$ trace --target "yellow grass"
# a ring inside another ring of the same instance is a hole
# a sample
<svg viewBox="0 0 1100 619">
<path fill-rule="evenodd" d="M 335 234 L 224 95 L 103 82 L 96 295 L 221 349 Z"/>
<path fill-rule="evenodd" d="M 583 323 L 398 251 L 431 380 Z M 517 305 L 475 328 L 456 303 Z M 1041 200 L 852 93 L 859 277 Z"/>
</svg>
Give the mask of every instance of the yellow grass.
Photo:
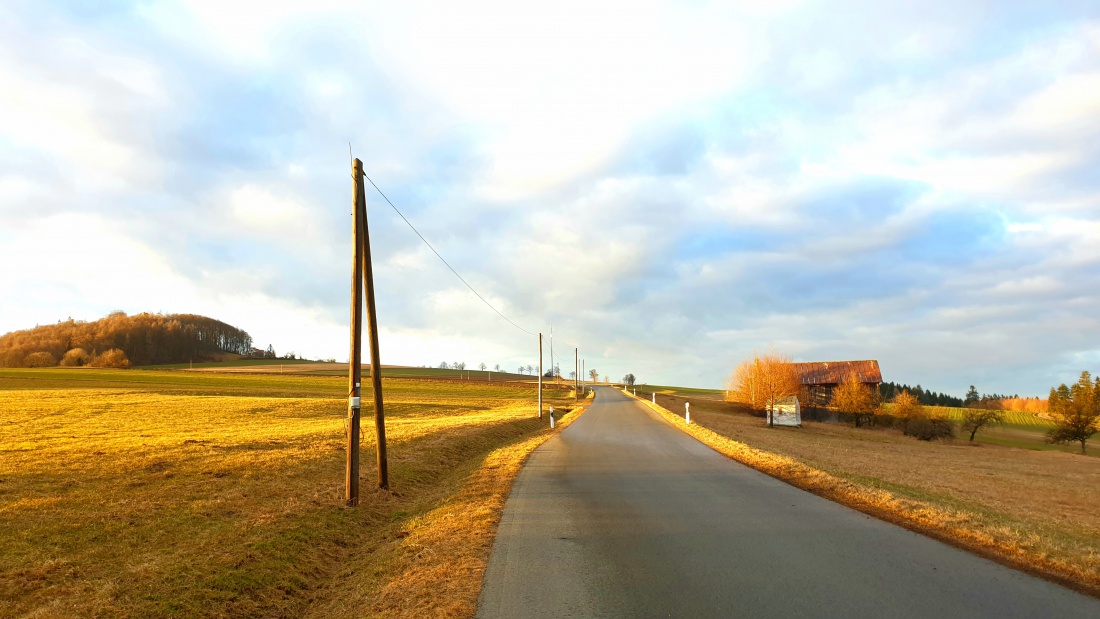
<svg viewBox="0 0 1100 619">
<path fill-rule="evenodd" d="M 477 560 L 484 561 L 497 502 L 478 510 L 459 507 L 483 495 L 503 497 L 529 448 L 550 434 L 545 421 L 534 418 L 533 388 L 387 381 L 385 385 L 392 493 L 374 489 L 373 434 L 369 417 L 364 422 L 362 505 L 357 509 L 343 508 L 345 381 L 337 378 L 183 377 L 182 373 L 90 370 L 9 370 L 0 372 L 0 616 L 69 617 L 232 616 L 325 616 L 400 615 L 415 607 L 446 615 L 468 611 L 469 595 L 454 604 L 430 592 L 455 588 L 475 594 L 481 583 Z M 421 555 L 419 582 L 427 583 L 415 600 L 384 595 L 389 580 L 402 577 L 410 546 L 422 539 L 446 540 L 464 527 L 433 527 L 433 521 L 460 523 L 467 517 L 482 537 L 456 561 L 476 569 L 458 569 L 438 551 Z M 563 389 L 549 398 L 558 409 L 572 405 Z"/>
<path fill-rule="evenodd" d="M 692 425 L 685 425 L 683 417 L 643 399 L 650 407 L 681 429 L 723 454 L 788 483 L 865 512 L 971 550 L 998 561 L 1094 595 L 1100 595 L 1100 500 L 1095 491 L 1100 472 L 1095 459 L 1054 452 L 1037 452 L 991 446 L 976 447 L 924 443 L 890 431 L 860 430 L 834 424 L 805 424 L 803 428 L 765 428 L 763 420 L 743 414 L 715 411 L 713 403 L 692 399 Z M 659 401 L 679 410 L 684 399 L 658 395 Z"/>
</svg>

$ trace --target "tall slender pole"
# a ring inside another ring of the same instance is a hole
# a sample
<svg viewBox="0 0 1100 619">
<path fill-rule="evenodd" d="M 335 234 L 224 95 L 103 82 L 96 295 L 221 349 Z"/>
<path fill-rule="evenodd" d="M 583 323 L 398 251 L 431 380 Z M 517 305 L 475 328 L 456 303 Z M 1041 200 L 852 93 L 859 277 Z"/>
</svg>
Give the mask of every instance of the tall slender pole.
<svg viewBox="0 0 1100 619">
<path fill-rule="evenodd" d="M 362 247 L 360 240 L 362 233 L 362 222 L 358 207 L 358 197 L 361 192 L 361 164 L 356 160 L 353 164 L 353 181 L 352 242 L 353 254 L 351 300 L 351 323 L 349 363 L 349 394 L 347 422 L 346 505 L 350 507 L 357 506 L 359 501 L 359 453 L 360 431 L 361 363 L 361 327 L 363 306 L 362 275 Z"/>
<path fill-rule="evenodd" d="M 375 297 L 365 194 L 363 184 L 358 180 L 363 174 L 361 161 L 356 159 L 354 164 L 356 168 L 356 183 L 358 188 L 357 209 L 362 222 L 362 233 L 360 239 L 362 250 L 362 268 L 366 297 L 366 313 L 370 353 L 370 372 L 372 383 L 377 450 L 378 488 L 388 489 L 388 464 L 382 389 L 381 370 Z"/>
<path fill-rule="evenodd" d="M 575 377 L 575 399 L 579 399 L 580 372 L 579 359 L 579 349 L 575 347 L 575 369 L 574 373 Z"/>
<path fill-rule="evenodd" d="M 538 415 L 540 419 L 542 418 L 543 404 L 543 387 L 542 383 L 543 375 L 543 357 L 542 334 L 540 331 L 539 336 L 539 358 L 538 381 Z"/>
</svg>

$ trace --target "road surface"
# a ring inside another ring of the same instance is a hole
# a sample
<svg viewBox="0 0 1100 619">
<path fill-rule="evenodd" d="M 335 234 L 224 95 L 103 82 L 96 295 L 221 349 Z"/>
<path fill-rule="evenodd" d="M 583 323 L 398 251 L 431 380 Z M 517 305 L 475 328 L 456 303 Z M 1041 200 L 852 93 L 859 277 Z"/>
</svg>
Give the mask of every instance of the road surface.
<svg viewBox="0 0 1100 619">
<path fill-rule="evenodd" d="M 720 455 L 677 429 L 643 405 L 610 388 L 599 388 L 596 400 L 582 417 L 533 453 L 517 479 L 503 514 L 479 601 L 479 618 L 565 617 L 1100 617 L 1100 601 L 999 565 L 789 486 Z"/>
</svg>

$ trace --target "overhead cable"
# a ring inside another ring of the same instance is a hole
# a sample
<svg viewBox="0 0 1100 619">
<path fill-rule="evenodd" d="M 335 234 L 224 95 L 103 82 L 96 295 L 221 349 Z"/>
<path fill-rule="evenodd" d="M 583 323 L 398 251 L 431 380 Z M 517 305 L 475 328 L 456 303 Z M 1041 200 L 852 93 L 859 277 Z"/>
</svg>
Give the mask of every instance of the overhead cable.
<svg viewBox="0 0 1100 619">
<path fill-rule="evenodd" d="M 521 327 L 506 316 L 490 303 L 449 264 L 440 254 L 390 200 L 381 190 L 368 175 L 364 172 L 364 176 L 384 199 L 410 228 L 439 259 L 446 265 L 448 269 L 487 306 L 502 318 L 514 327 L 523 332 L 533 336 L 537 334 Z"/>
</svg>

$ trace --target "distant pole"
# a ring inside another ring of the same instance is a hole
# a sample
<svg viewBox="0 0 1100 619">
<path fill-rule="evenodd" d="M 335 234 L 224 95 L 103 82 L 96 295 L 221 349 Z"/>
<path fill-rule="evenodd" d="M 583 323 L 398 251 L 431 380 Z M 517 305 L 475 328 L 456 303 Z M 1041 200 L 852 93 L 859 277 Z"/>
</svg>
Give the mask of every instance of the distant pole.
<svg viewBox="0 0 1100 619">
<path fill-rule="evenodd" d="M 543 356 L 542 335 L 540 331 L 539 336 L 539 358 L 538 381 L 538 417 L 542 419 L 543 403 L 543 387 L 542 383 L 543 373 Z"/>
<path fill-rule="evenodd" d="M 690 402 L 685 402 L 685 418 L 686 424 L 690 425 L 691 422 L 690 417 Z"/>
<path fill-rule="evenodd" d="M 374 405 L 377 451 L 378 485 L 380 489 L 388 489 L 388 464 L 382 391 L 381 370 L 375 297 L 365 194 L 364 186 L 359 180 L 363 175 L 362 164 L 359 159 L 355 159 L 357 195 L 357 211 L 362 223 L 362 234 L 360 240 L 362 251 L 362 268 L 366 297 L 366 314 L 368 330 L 371 364 L 371 374 Z"/>
<path fill-rule="evenodd" d="M 575 378 L 575 399 L 579 399 L 580 372 L 579 359 L 579 349 L 575 347 L 575 372 L 574 370 Z"/>
<path fill-rule="evenodd" d="M 351 321 L 349 365 L 349 394 L 347 422 L 346 505 L 350 507 L 357 507 L 359 500 L 359 467 L 361 368 L 362 301 L 363 297 L 362 284 L 362 247 L 360 240 L 362 233 L 362 224 L 358 209 L 358 197 L 360 193 L 361 165 L 357 160 L 353 165 L 353 209 L 352 236 L 353 258 L 351 296 Z"/>
</svg>

